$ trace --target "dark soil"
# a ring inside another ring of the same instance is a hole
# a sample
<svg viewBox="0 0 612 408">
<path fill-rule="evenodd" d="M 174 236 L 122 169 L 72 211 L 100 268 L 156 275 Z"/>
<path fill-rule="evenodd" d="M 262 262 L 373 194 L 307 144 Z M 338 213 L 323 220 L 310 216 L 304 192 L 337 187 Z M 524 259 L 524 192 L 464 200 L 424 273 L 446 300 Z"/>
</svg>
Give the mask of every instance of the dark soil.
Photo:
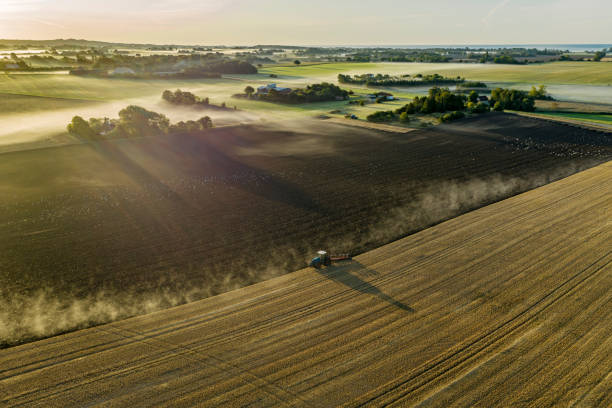
<svg viewBox="0 0 612 408">
<path fill-rule="evenodd" d="M 120 140 L 0 154 L 0 295 L 27 294 L 44 287 L 56 292 L 84 296 L 100 290 L 145 291 L 161 286 L 175 292 L 197 287 L 201 298 L 270 276 L 305 266 L 315 249 L 356 253 L 368 250 L 444 219 L 612 159 L 612 135 L 521 117 L 492 113 L 481 117 L 401 135 L 316 122 L 305 124 L 301 132 L 251 126 L 217 129 L 203 136 L 181 136 Z"/>
</svg>

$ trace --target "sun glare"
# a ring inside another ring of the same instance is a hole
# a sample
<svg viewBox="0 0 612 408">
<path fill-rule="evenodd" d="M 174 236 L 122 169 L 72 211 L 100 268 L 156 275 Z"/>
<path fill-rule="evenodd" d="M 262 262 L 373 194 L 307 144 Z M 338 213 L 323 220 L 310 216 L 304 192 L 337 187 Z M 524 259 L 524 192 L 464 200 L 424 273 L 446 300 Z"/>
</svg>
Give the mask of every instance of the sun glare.
<svg viewBox="0 0 612 408">
<path fill-rule="evenodd" d="M 5 18 L 7 14 L 13 14 L 25 12 L 30 11 L 36 9 L 36 6 L 42 1 L 36 0 L 27 0 L 23 1 L 19 0 L 4 0 L 0 2 L 0 16 L 5 16 Z"/>
</svg>

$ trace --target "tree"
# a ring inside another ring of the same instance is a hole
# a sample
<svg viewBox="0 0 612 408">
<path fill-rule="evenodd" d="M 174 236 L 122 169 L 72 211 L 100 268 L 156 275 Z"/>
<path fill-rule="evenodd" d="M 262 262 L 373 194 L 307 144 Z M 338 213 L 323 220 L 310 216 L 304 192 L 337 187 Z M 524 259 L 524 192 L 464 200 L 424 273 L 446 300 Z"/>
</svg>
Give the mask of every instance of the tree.
<svg viewBox="0 0 612 408">
<path fill-rule="evenodd" d="M 601 61 L 602 58 L 606 56 L 606 52 L 604 51 L 597 51 L 594 56 L 593 59 L 593 61 L 597 61 L 597 62 Z"/>
<path fill-rule="evenodd" d="M 415 97 L 412 102 L 397 110 L 396 113 L 400 114 L 405 111 L 410 114 L 415 113 L 423 113 L 428 114 L 436 112 L 442 113 L 447 111 L 464 110 L 466 96 L 450 92 L 452 91 L 447 88 L 432 87 L 429 91 L 427 96 L 419 97 Z"/>
<path fill-rule="evenodd" d="M 173 92 L 169 90 L 165 90 L 162 94 L 162 99 L 168 102 L 172 102 L 174 100 L 174 96 Z"/>
<path fill-rule="evenodd" d="M 301 61 L 299 60 L 295 60 L 294 63 L 296 66 L 300 65 L 301 63 Z"/>
<path fill-rule="evenodd" d="M 528 96 L 534 99 L 539 100 L 553 100 L 553 98 L 547 94 L 547 91 L 545 86 L 544 85 L 540 85 L 537 89 L 534 85 L 528 94 Z"/>
<path fill-rule="evenodd" d="M 202 129 L 206 129 L 214 127 L 211 119 L 209 116 L 206 116 L 201 118 L 197 121 L 199 123 Z"/>
<path fill-rule="evenodd" d="M 169 127 L 169 120 L 165 115 L 150 111 L 138 106 L 131 105 L 119 111 L 119 121 L 118 132 L 124 137 L 134 137 L 150 135 L 157 135 L 166 133 Z"/>
<path fill-rule="evenodd" d="M 478 96 L 479 96 L 477 92 L 475 91 L 471 91 L 468 97 L 468 99 L 470 102 L 477 103 L 478 101 Z"/>
<path fill-rule="evenodd" d="M 410 120 L 409 116 L 407 112 L 402 112 L 399 117 L 400 122 L 405 123 L 409 123 L 410 121 Z"/>
<path fill-rule="evenodd" d="M 526 92 L 520 90 L 496 88 L 492 91 L 490 100 L 494 107 L 494 110 L 514 110 L 531 112 L 535 110 L 535 99 Z"/>
<path fill-rule="evenodd" d="M 244 90 L 245 94 L 250 98 L 255 91 L 255 90 L 252 86 L 246 86 Z"/>
<path fill-rule="evenodd" d="M 74 116 L 71 122 L 67 125 L 67 129 L 69 133 L 73 135 L 83 139 L 90 140 L 95 139 L 97 135 L 91 128 L 89 125 L 89 123 L 79 116 Z"/>
<path fill-rule="evenodd" d="M 471 101 L 467 103 L 466 107 L 469 112 L 474 113 L 484 113 L 489 111 L 489 106 L 481 102 L 471 102 Z"/>
<path fill-rule="evenodd" d="M 193 105 L 199 102 L 199 98 L 191 92 L 183 91 L 178 89 L 174 92 L 167 90 L 165 90 L 162 95 L 162 98 L 166 101 L 173 104 L 182 105 Z"/>
</svg>

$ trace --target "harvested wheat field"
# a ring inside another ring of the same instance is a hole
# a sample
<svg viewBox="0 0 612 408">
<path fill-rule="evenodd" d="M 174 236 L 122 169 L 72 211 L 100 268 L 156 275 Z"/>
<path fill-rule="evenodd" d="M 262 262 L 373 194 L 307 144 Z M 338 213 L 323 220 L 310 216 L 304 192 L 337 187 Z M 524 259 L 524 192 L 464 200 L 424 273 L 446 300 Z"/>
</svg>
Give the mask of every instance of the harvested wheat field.
<svg viewBox="0 0 612 408">
<path fill-rule="evenodd" d="M 305 269 L 242 289 L 183 306 L 0 351 L 0 406 L 340 406 L 539 406 L 612 406 L 612 365 L 612 161 L 554 183 L 476 210 L 324 270 Z"/>
</svg>

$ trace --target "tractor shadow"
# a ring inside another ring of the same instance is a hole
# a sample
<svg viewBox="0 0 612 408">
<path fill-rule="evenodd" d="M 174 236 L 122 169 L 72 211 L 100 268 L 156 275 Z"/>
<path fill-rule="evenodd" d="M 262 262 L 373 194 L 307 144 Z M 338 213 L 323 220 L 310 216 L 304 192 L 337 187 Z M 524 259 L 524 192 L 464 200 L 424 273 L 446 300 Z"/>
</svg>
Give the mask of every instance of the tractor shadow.
<svg viewBox="0 0 612 408">
<path fill-rule="evenodd" d="M 354 260 L 348 260 L 339 262 L 329 267 L 315 270 L 320 274 L 326 278 L 340 283 L 356 291 L 377 297 L 382 300 L 387 302 L 396 307 L 407 312 L 414 313 L 414 309 L 384 293 L 375 286 L 363 280 L 359 275 L 370 277 L 379 275 L 378 272 L 368 268 L 362 264 Z"/>
</svg>

